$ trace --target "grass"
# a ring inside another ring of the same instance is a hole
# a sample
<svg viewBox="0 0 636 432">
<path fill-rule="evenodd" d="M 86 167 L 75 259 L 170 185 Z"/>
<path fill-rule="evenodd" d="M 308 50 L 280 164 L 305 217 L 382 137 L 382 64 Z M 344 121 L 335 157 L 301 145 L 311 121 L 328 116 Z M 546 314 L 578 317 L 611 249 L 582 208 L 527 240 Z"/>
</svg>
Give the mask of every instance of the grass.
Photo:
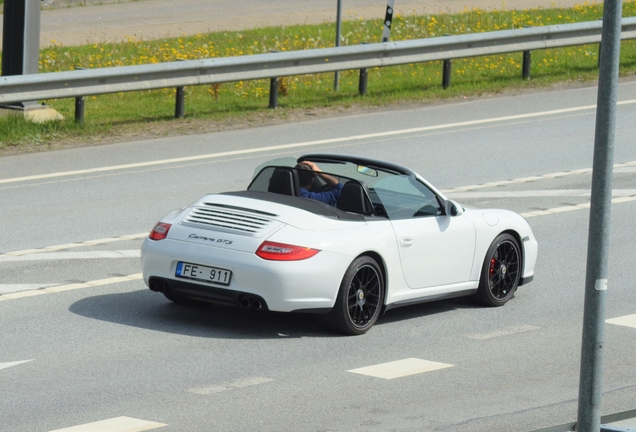
<svg viewBox="0 0 636 432">
<path fill-rule="evenodd" d="M 114 140 L 139 135 L 181 133 L 291 118 L 301 110 L 337 110 L 372 107 L 400 103 L 418 103 L 501 92 L 505 90 L 546 87 L 561 83 L 590 82 L 597 78 L 598 45 L 583 46 L 532 52 L 532 80 L 521 80 L 522 53 L 453 60 L 452 86 L 445 91 L 441 86 L 442 63 L 435 62 L 369 70 L 368 97 L 360 98 L 357 93 L 358 71 L 341 72 L 340 91 L 333 91 L 333 73 L 283 78 L 279 91 L 279 110 L 268 110 L 269 80 L 228 83 L 220 85 L 188 87 L 185 103 L 186 119 L 174 119 L 175 89 L 170 89 L 96 96 L 86 98 L 85 123 L 80 125 L 74 123 L 74 99 L 44 101 L 65 116 L 66 120 L 40 125 L 11 116 L 0 119 L 0 149 L 43 148 L 62 142 Z M 130 37 L 125 43 L 64 47 L 51 40 L 51 46 L 40 50 L 40 73 L 87 68 L 98 68 L 174 61 L 180 59 L 224 57 L 265 53 L 271 50 L 287 51 L 331 47 L 335 38 L 335 24 L 273 27 L 240 32 L 223 32 L 143 42 Z M 602 17 L 603 4 L 585 3 L 569 9 L 494 10 L 467 9 L 458 14 L 396 16 L 392 26 L 392 40 L 416 39 L 451 34 L 471 33 L 595 20 Z M 342 46 L 380 41 L 383 22 L 351 15 L 342 27 Z M 632 76 L 636 68 L 636 41 L 626 41 L 621 44 L 621 76 Z M 623 1 L 623 17 L 636 16 L 636 0 Z"/>
</svg>

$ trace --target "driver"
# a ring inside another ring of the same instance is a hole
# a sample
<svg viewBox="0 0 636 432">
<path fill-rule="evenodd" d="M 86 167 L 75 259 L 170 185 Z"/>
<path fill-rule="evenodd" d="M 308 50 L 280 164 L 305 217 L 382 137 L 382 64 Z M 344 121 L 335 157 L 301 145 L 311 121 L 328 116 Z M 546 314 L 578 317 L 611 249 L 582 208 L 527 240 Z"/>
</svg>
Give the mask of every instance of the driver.
<svg viewBox="0 0 636 432">
<path fill-rule="evenodd" d="M 295 166 L 298 173 L 300 185 L 300 193 L 301 197 L 308 198 L 323 202 L 333 206 L 335 206 L 341 193 L 343 186 L 335 177 L 322 172 L 316 164 L 310 161 L 303 161 Z M 311 189 L 315 181 L 315 176 L 320 176 L 327 184 L 330 189 L 322 192 L 312 192 Z"/>
</svg>

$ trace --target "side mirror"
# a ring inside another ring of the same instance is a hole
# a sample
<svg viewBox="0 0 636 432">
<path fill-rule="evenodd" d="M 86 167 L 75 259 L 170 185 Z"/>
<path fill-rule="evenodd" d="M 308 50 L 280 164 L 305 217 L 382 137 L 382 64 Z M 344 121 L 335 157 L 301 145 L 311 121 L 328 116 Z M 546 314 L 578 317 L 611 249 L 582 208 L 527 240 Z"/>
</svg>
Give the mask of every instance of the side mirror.
<svg viewBox="0 0 636 432">
<path fill-rule="evenodd" d="M 462 206 L 456 202 L 452 200 L 447 200 L 445 203 L 445 211 L 446 215 L 453 216 L 459 216 L 463 214 L 464 210 Z"/>
</svg>

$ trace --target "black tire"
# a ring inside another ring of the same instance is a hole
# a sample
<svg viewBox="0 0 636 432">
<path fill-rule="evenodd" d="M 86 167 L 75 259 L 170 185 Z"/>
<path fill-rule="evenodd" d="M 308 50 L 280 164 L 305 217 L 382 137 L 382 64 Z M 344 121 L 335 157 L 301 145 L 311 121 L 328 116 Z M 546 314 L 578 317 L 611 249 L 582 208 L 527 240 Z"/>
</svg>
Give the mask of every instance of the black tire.
<svg viewBox="0 0 636 432">
<path fill-rule="evenodd" d="M 479 285 L 476 295 L 477 300 L 484 305 L 496 307 L 504 305 L 507 301 L 511 299 L 519 284 L 522 267 L 522 263 L 519 243 L 511 234 L 500 234 L 493 242 L 489 248 L 484 259 L 481 274 Z"/>
<path fill-rule="evenodd" d="M 343 278 L 335 304 L 330 314 L 330 319 L 337 331 L 349 335 L 360 335 L 366 333 L 376 322 L 380 314 L 383 305 L 385 290 L 381 269 L 375 260 L 365 255 L 354 260 L 347 270 Z"/>
</svg>

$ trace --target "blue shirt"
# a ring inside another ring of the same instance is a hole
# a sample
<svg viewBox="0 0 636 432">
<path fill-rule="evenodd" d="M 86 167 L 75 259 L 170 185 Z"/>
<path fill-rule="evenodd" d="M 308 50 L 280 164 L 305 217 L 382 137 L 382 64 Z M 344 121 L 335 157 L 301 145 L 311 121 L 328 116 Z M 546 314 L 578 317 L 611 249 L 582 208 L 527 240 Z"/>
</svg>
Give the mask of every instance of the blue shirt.
<svg viewBox="0 0 636 432">
<path fill-rule="evenodd" d="M 301 197 L 313 199 L 322 202 L 326 203 L 335 207 L 343 188 L 343 184 L 338 183 L 338 185 L 332 189 L 327 191 L 321 192 L 312 192 L 302 188 L 300 188 L 300 193 Z"/>
</svg>

